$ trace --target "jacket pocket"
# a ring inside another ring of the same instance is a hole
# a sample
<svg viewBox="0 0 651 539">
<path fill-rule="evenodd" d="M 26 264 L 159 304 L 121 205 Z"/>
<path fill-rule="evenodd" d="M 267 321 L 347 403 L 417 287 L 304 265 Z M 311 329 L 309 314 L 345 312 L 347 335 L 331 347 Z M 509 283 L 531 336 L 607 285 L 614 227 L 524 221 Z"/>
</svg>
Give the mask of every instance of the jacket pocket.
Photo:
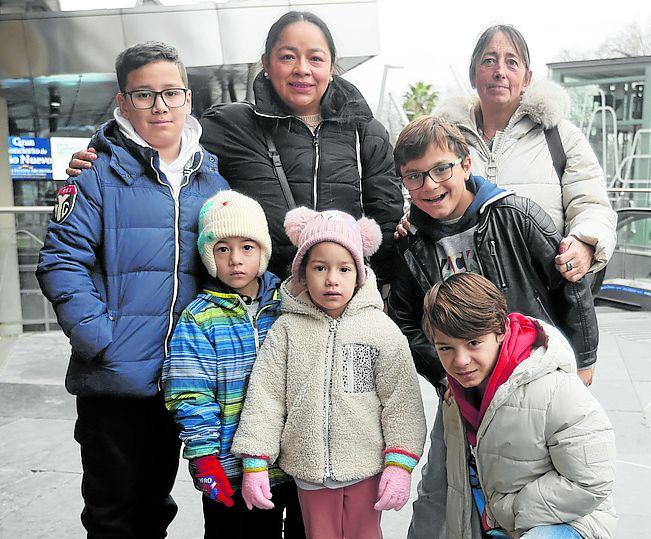
<svg viewBox="0 0 651 539">
<path fill-rule="evenodd" d="M 375 392 L 375 380 L 374 367 L 379 355 L 379 350 L 371 346 L 363 344 L 345 344 L 343 347 L 343 382 L 345 393 L 354 393 Z"/>
<path fill-rule="evenodd" d="M 97 358 L 103 360 L 115 342 L 115 329 L 117 324 L 118 318 L 118 312 L 115 310 L 107 309 L 107 314 L 109 321 L 111 329 L 112 339 L 110 344 L 103 350 L 99 354 Z"/>
<path fill-rule="evenodd" d="M 496 248 L 496 244 L 494 240 L 490 240 L 490 245 L 489 250 L 490 254 L 493 259 L 495 266 L 497 270 L 499 280 L 499 284 L 502 289 L 507 288 L 506 280 L 504 274 Z"/>
</svg>

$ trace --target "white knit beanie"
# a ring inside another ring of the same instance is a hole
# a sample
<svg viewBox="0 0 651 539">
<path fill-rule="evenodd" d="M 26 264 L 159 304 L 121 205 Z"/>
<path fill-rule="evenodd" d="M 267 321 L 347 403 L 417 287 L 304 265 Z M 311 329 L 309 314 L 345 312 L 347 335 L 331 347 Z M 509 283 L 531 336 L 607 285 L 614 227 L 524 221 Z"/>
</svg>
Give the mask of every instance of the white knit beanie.
<svg viewBox="0 0 651 539">
<path fill-rule="evenodd" d="M 199 214 L 198 225 L 198 237 L 197 244 L 201 258 L 211 276 L 216 277 L 216 267 L 213 252 L 215 244 L 222 239 L 230 237 L 240 237 L 249 238 L 257 242 L 261 249 L 259 277 L 265 272 L 271 255 L 272 246 L 265 214 L 259 203 L 244 195 L 232 190 L 223 190 L 205 202 Z"/>
</svg>

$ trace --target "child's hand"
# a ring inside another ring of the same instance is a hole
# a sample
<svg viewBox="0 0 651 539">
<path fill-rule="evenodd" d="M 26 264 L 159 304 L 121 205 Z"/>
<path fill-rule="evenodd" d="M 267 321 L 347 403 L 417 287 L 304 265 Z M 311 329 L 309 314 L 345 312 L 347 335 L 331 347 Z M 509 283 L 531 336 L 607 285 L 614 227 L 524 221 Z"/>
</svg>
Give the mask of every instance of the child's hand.
<svg viewBox="0 0 651 539">
<path fill-rule="evenodd" d="M 235 504 L 231 497 L 234 492 L 226 475 L 216 455 L 208 455 L 190 460 L 189 468 L 196 488 L 209 498 L 217 502 L 222 503 L 227 507 L 231 507 Z"/>
<path fill-rule="evenodd" d="M 402 216 L 401 221 L 397 224 L 393 235 L 395 240 L 402 236 L 406 236 L 410 228 L 410 224 L 409 217 L 410 219 L 409 212 Z"/>
<path fill-rule="evenodd" d="M 270 489 L 268 471 L 260 471 L 258 472 L 246 472 L 243 474 L 242 491 L 242 496 L 248 509 L 251 510 L 254 506 L 261 509 L 272 509 L 275 505 L 270 501 L 272 496 Z"/>
<path fill-rule="evenodd" d="M 381 477 L 378 490 L 379 499 L 374 508 L 378 511 L 394 509 L 398 512 L 405 505 L 409 498 L 411 481 L 411 473 L 399 466 L 389 465 L 384 470 Z"/>
</svg>

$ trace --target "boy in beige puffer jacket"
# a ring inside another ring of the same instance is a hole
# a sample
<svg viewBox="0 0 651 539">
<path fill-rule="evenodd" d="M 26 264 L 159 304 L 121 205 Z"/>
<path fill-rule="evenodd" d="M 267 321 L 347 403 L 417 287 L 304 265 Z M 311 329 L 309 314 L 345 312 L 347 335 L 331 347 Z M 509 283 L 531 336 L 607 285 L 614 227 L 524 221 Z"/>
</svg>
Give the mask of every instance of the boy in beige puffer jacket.
<svg viewBox="0 0 651 539">
<path fill-rule="evenodd" d="M 383 304 L 373 273 L 363 263 L 379 246 L 381 235 L 378 225 L 365 217 L 356 222 L 350 215 L 337 211 L 317 212 L 300 207 L 287 214 L 285 227 L 292 242 L 299 248 L 292 265 L 292 275 L 281 287 L 283 313 L 271 329 L 254 366 L 232 452 L 243 456 L 244 479 L 241 491 L 249 507 L 273 508 L 266 469 L 277 457 L 281 468 L 296 479 L 307 536 L 317 539 L 358 538 L 381 539 L 380 520 L 381 510 L 402 508 L 409 497 L 411 473 L 422 453 L 426 431 L 421 395 L 407 340 L 383 311 Z"/>
<path fill-rule="evenodd" d="M 522 537 L 529 539 L 607 539 L 613 537 L 617 519 L 612 500 L 615 469 L 615 443 L 613 429 L 603 409 L 577 376 L 574 355 L 568 342 L 556 328 L 538 320 L 515 313 L 507 314 L 506 299 L 491 282 L 476 273 L 460 273 L 438 283 L 425 296 L 423 330 L 436 349 L 447 376 L 452 395 L 443 405 L 448 480 L 447 538 Z"/>
</svg>

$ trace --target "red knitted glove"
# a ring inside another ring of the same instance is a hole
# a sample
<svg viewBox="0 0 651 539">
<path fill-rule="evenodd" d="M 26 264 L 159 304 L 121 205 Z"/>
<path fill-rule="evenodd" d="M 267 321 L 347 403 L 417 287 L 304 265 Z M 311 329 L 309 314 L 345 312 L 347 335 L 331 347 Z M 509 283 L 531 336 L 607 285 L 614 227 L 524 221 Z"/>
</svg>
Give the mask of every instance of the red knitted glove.
<svg viewBox="0 0 651 539">
<path fill-rule="evenodd" d="M 231 507 L 235 504 L 231 497 L 234 492 L 226 475 L 216 455 L 212 454 L 192 459 L 189 463 L 189 468 L 196 489 L 200 491 L 210 499 L 223 504 L 227 507 Z"/>
</svg>

